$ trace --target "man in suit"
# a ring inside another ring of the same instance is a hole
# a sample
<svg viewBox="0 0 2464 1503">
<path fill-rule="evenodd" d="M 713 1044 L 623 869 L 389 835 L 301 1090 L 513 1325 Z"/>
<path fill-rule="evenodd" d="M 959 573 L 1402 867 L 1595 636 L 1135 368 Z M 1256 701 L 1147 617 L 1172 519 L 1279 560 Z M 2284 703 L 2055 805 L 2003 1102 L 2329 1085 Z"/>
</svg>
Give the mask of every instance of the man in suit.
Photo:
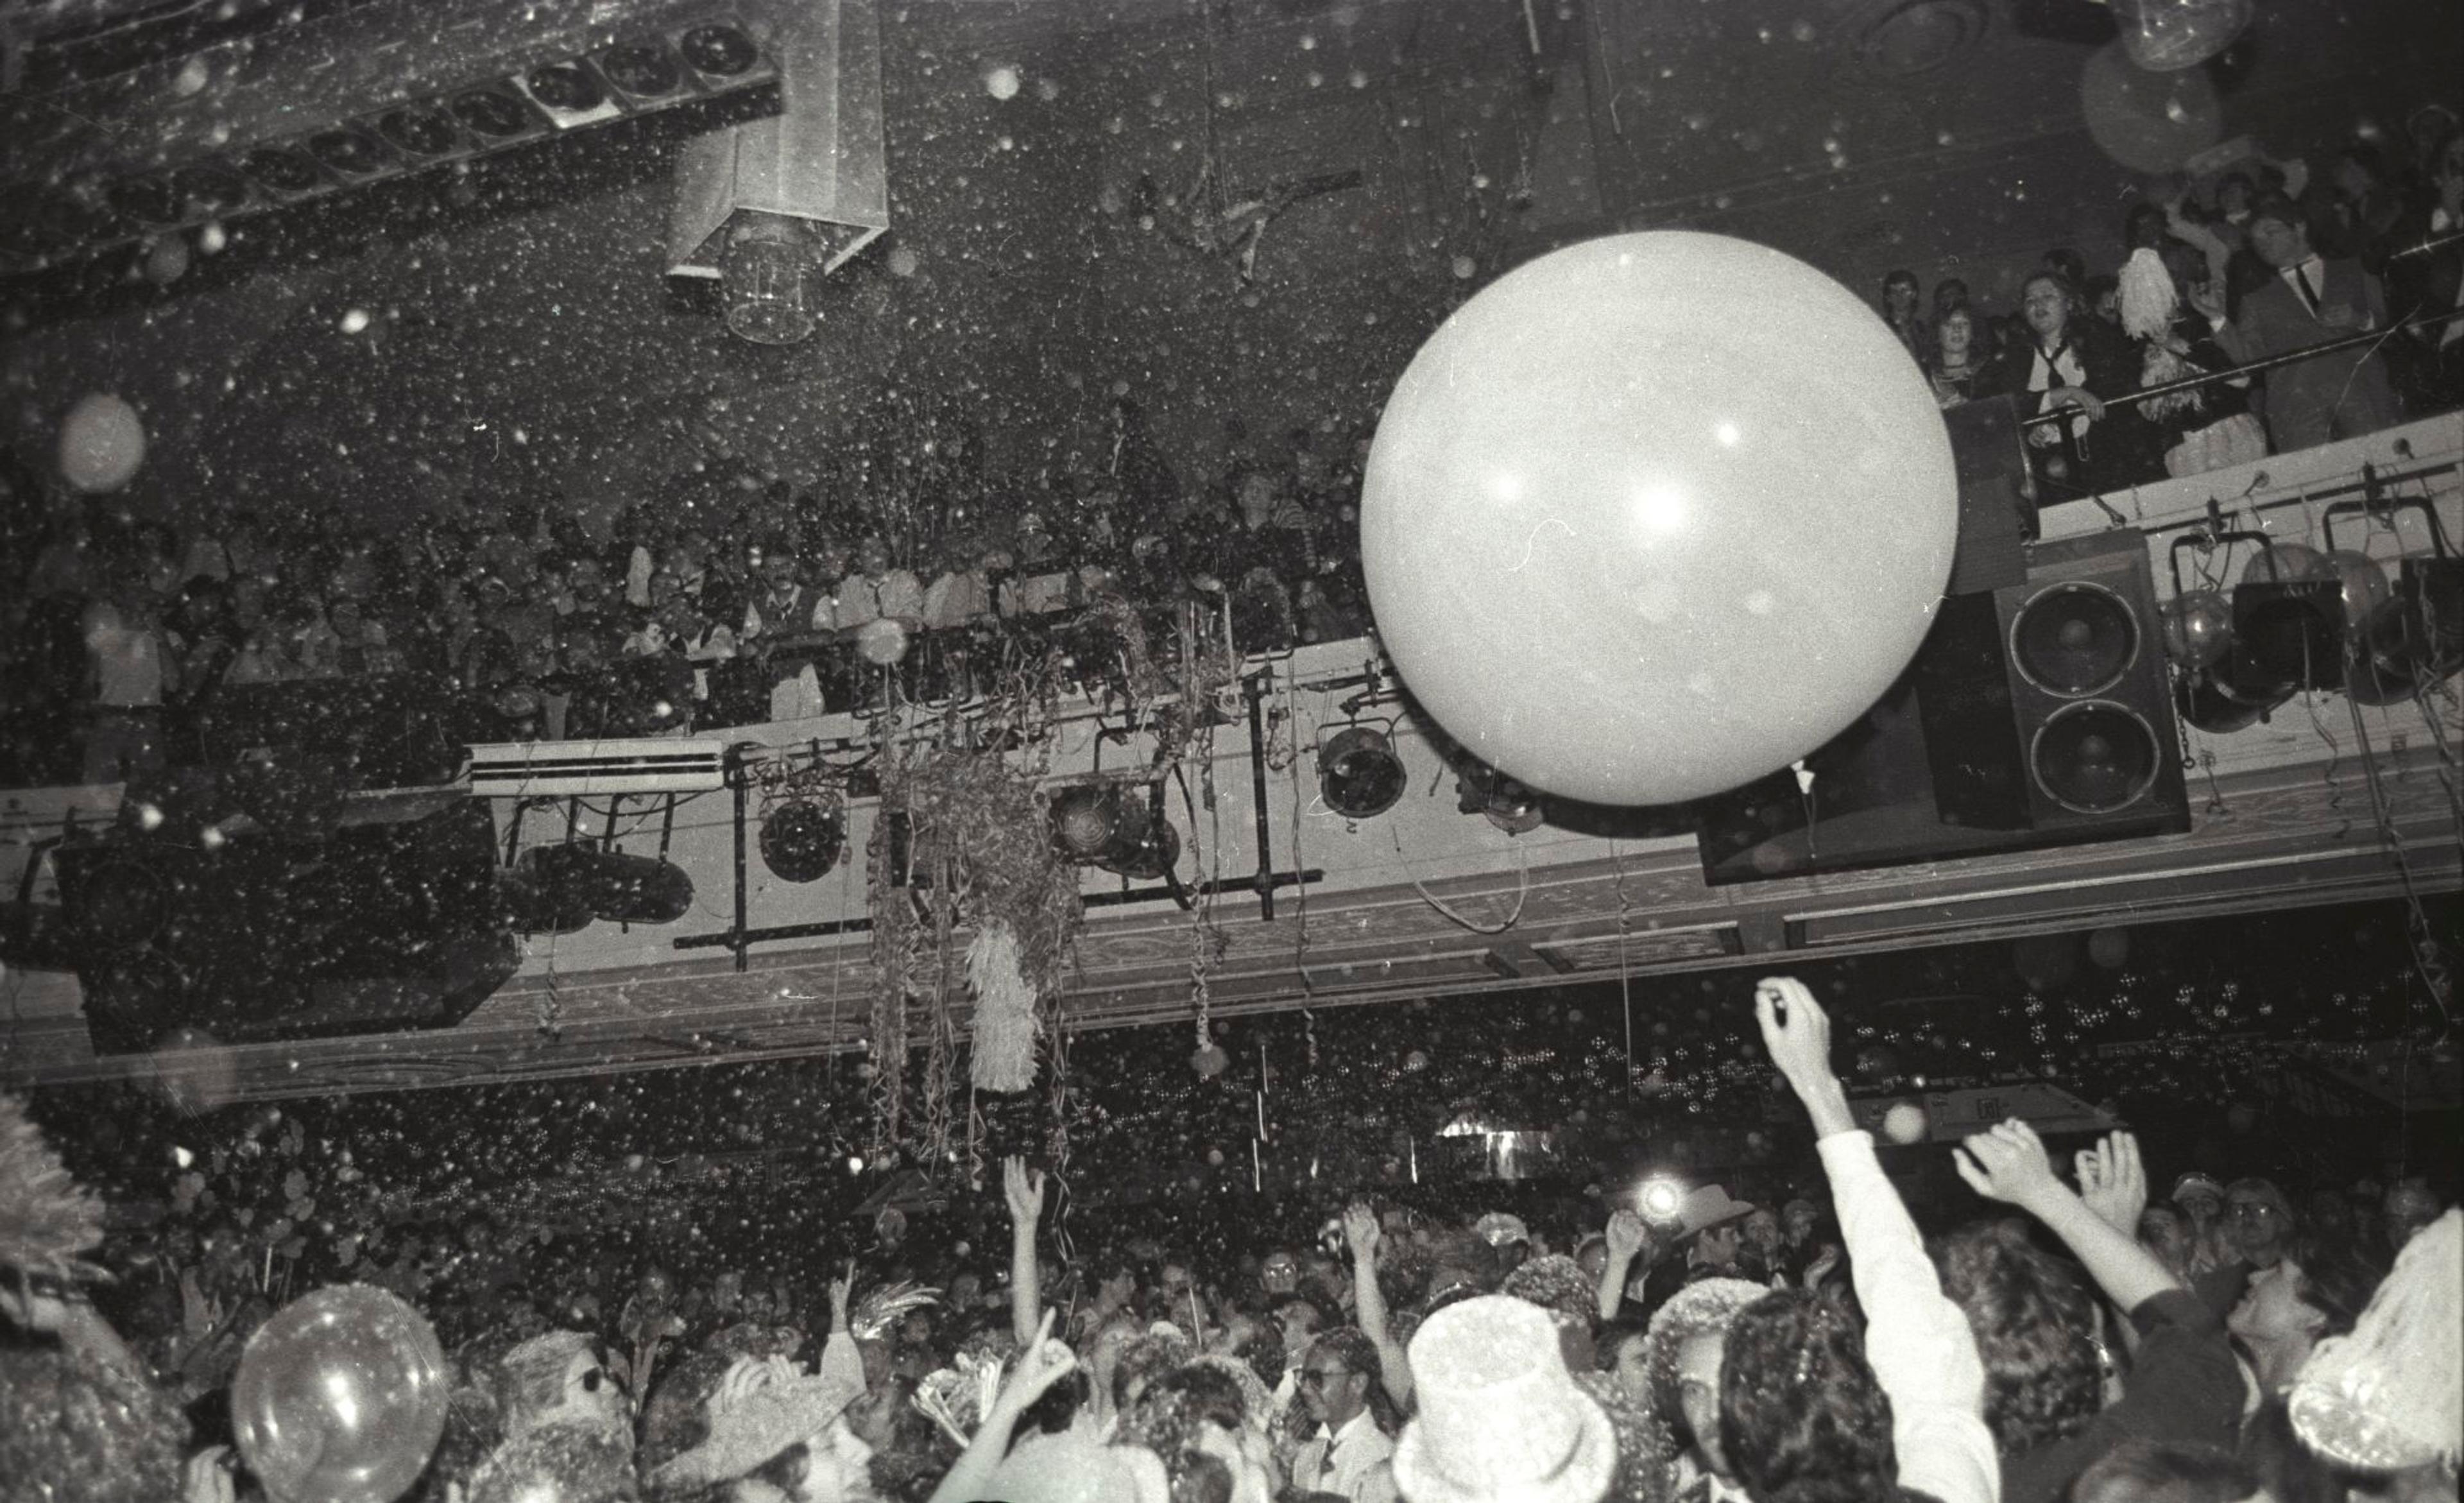
<svg viewBox="0 0 2464 1503">
<path fill-rule="evenodd" d="M 2266 201 L 2252 213 L 2251 247 L 2275 275 L 2244 296 L 2239 310 L 2216 338 L 2240 362 L 2261 360 L 2349 335 L 2386 327 L 2388 321 L 2382 285 L 2354 259 L 2327 259 L 2314 253 L 2303 214 L 2291 200 L 2279 197 Z M 2266 373 L 2264 411 L 2275 450 L 2283 453 L 2376 431 L 2400 420 L 2386 365 L 2374 345 L 2284 365 Z"/>
<path fill-rule="evenodd" d="M 2464 241 L 2453 237 L 2464 233 L 2464 133 L 2448 137 L 2432 159 L 2431 197 L 2403 221 L 2395 238 L 2399 250 L 2387 268 L 2387 293 L 2390 309 L 2399 321 L 2429 314 L 2464 312 Z M 2441 411 L 2464 402 L 2464 316 L 2413 327 L 2390 345 L 2390 354 L 2400 354 L 2396 373 L 2409 410 L 2418 414 Z"/>
</svg>

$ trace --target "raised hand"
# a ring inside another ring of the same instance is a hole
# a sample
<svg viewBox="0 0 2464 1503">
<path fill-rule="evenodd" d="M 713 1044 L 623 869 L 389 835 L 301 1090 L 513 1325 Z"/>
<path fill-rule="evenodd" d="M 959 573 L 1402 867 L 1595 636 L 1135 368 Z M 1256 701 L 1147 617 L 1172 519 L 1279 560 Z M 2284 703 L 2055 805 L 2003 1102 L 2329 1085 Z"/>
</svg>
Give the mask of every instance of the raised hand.
<svg viewBox="0 0 2464 1503">
<path fill-rule="evenodd" d="M 1806 985 L 1793 978 L 1773 977 L 1759 980 L 1755 985 L 1757 1022 L 1773 1063 L 1802 1094 L 1804 1081 L 1831 1076 L 1829 1058 L 1830 1026 L 1828 1016 Z"/>
<path fill-rule="evenodd" d="M 1967 1138 L 1954 1152 L 1954 1164 L 1963 1179 L 1983 1197 L 2035 1211 L 2063 1192 L 2039 1138 L 2025 1122 L 2014 1117 Z"/>
<path fill-rule="evenodd" d="M 1078 1366 L 1076 1356 L 1067 1344 L 1050 1337 L 1056 1312 L 1048 1308 L 1044 1312 L 1033 1340 L 1021 1355 L 999 1402 L 1022 1411 Z"/>
<path fill-rule="evenodd" d="M 1029 1170 L 1023 1156 L 1010 1156 L 1003 1160 L 1004 1191 L 1010 1216 L 1015 1226 L 1034 1227 L 1040 1219 L 1045 1205 L 1045 1177 L 1043 1173 Z"/>
<path fill-rule="evenodd" d="M 1769 977 L 1755 983 L 1756 1018 L 1771 1059 L 1807 1109 L 1818 1138 L 1856 1130 L 1843 1090 L 1830 1065 L 1830 1019 L 1808 986 L 1793 978 Z"/>
<path fill-rule="evenodd" d="M 2148 1188 L 2136 1137 L 2126 1131 L 2108 1134 L 2095 1148 L 2079 1151 L 2075 1160 L 2081 1197 L 2104 1223 L 2125 1235 L 2136 1238 L 2139 1222 L 2148 1201 Z"/>
<path fill-rule="evenodd" d="M 849 1257 L 841 1275 L 831 1279 L 828 1286 L 833 1331 L 848 1328 L 849 1303 L 855 1272 L 855 1258 Z"/>
<path fill-rule="evenodd" d="M 1355 1255 L 1374 1257 L 1381 1233 L 1380 1224 L 1375 1214 L 1364 1202 L 1353 1202 L 1347 1206 L 1342 1218 L 1343 1230 L 1347 1243 Z"/>
<path fill-rule="evenodd" d="M 1631 1262 L 1648 1245 L 1649 1231 L 1640 1216 L 1631 1209 L 1618 1209 L 1610 1219 L 1605 1231 L 1606 1244 L 1613 1259 Z"/>
</svg>

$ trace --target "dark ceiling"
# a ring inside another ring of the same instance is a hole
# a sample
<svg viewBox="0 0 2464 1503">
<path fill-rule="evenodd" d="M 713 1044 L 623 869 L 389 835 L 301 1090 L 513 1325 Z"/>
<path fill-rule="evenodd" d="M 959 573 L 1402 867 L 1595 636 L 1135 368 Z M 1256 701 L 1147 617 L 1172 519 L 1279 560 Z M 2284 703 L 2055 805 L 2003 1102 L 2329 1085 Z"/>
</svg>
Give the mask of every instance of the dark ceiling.
<svg viewBox="0 0 2464 1503">
<path fill-rule="evenodd" d="M 1303 422 L 1335 432 L 1365 429 L 1413 348 L 1446 312 L 1506 267 L 1571 237 L 1680 224 L 1769 241 L 1864 288 L 1892 264 L 1962 275 L 1990 298 L 2051 243 L 2115 259 L 2116 221 L 2144 166 L 2247 131 L 2276 149 L 2322 152 L 2454 93 L 2464 39 L 2453 4 L 2269 4 L 2236 51 L 2204 71 L 2111 94 L 2091 85 L 2111 19 L 2086 0 L 1402 0 L 1152 3 L 1148 0 L 928 0 L 883 11 L 892 230 L 821 289 L 822 333 L 787 350 L 743 345 L 660 279 L 674 122 L 642 121 L 233 227 L 231 247 L 158 287 L 123 259 L 8 288 L 7 437 L 45 456 L 60 413 L 85 389 L 119 389 L 145 413 L 156 447 L 133 497 L 143 507 L 241 493 L 392 511 L 495 485 L 546 483 L 585 503 L 621 503 L 652 478 L 727 452 L 806 485 L 841 477 L 863 452 L 913 452 L 941 430 L 975 428 L 1015 494 L 1109 454 L 1109 397 L 1138 396 L 1186 482 L 1226 462 L 1228 418 L 1259 436 Z M 1246 271 L 1200 207 L 1357 178 L 1293 201 L 1266 223 Z M 19 29 L 128 12 L 130 4 L 0 4 Z M 997 68 L 1022 85 L 1005 99 L 986 85 Z"/>
</svg>

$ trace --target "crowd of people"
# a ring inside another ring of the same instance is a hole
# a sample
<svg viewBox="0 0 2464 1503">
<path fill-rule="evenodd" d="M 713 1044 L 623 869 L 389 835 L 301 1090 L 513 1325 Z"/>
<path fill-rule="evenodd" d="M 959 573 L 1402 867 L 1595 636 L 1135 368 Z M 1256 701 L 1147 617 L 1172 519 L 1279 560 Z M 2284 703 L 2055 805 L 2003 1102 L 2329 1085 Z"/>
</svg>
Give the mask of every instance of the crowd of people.
<svg viewBox="0 0 2464 1503">
<path fill-rule="evenodd" d="M 2055 248 L 2022 284 L 2017 310 L 1989 314 L 1956 276 L 1936 282 L 1927 307 L 1916 274 L 1895 269 L 1882 282 L 1881 310 L 1947 408 L 1984 397 L 2011 396 L 2034 418 L 2025 434 L 2041 504 L 2233 465 L 2380 429 L 2464 403 L 2464 319 L 2397 326 L 2464 307 L 2464 131 L 2441 109 L 2416 115 L 2420 135 L 2409 154 L 2358 140 L 2339 149 L 2325 172 L 2258 157 L 2216 175 L 2204 192 L 2131 204 L 2122 225 L 2125 262 L 2093 276 L 2078 252 Z M 2373 331 L 2385 337 L 2365 346 L 2241 376 L 2226 373 L 2317 343 Z M 2162 387 L 2173 389 L 2127 403 L 2116 399 Z"/>
<path fill-rule="evenodd" d="M 1779 977 L 1756 984 L 1754 1008 L 1770 1060 L 1809 1118 L 1816 1157 L 1779 1206 L 1748 1205 L 1718 1184 L 1619 1205 L 1599 1225 L 1496 1211 L 1443 1217 L 1355 1200 L 1306 1240 L 1256 1217 L 1230 1245 L 1201 1249 L 1163 1221 L 1070 1252 L 1045 1175 L 1013 1158 L 1001 1170 L 1008 1246 L 884 1211 L 863 1260 L 831 1268 L 825 1291 L 767 1271 L 644 1269 L 562 1289 L 528 1249 L 485 1241 L 367 1258 L 359 1276 L 428 1310 L 447 1339 L 453 1392 L 444 1436 L 407 1497 L 495 1503 L 616 1499 L 1118 1499 L 1125 1503 L 1868 1503 L 1905 1497 L 1947 1503 L 2353 1503 L 2454 1496 L 2464 1393 L 2464 1218 L 2419 1179 L 2363 1193 L 2321 1185 L 2299 1206 L 2274 1181 L 2182 1172 L 2160 1203 L 2131 1133 L 2089 1140 L 2060 1166 L 2025 1122 L 2007 1120 L 1949 1151 L 1978 1203 L 1924 1237 L 1830 1066 L 1830 1019 L 1806 986 Z M 0 1227 L 0 1493 L 59 1500 L 286 1498 L 231 1463 L 224 1388 L 273 1298 L 229 1246 L 208 1247 L 173 1287 L 106 1289 L 54 1226 Z M 0 1169 L 57 1179 L 21 1141 Z M 42 1201 L 0 1184 L 0 1223 Z"/>
<path fill-rule="evenodd" d="M 1185 488 L 1158 458 L 1042 494 L 1027 509 L 977 504 L 981 480 L 934 497 L 934 515 L 959 519 L 894 540 L 847 499 L 802 492 L 726 459 L 674 479 L 594 536 L 563 502 L 474 497 L 461 513 L 405 531 L 330 511 L 297 519 L 237 509 L 185 532 L 55 492 L 46 511 L 28 504 L 44 490 L 22 471 L 0 485 L 39 520 L 26 528 L 0 660 L 0 784 L 114 783 L 247 744 L 269 717 L 308 735 L 383 737 L 347 696 L 306 696 L 288 686 L 321 681 L 429 686 L 417 701 L 453 743 L 654 734 L 791 719 L 879 703 L 891 692 L 928 702 L 982 692 L 1018 658 L 1083 655 L 1090 686 L 1119 665 L 1123 617 L 1135 617 L 1167 674 L 1180 614 L 1253 652 L 1360 635 L 1367 623 L 1354 520 L 1365 438 L 1331 455 L 1329 436 L 1300 428 L 1268 444 L 1237 443 L 1231 467 L 1210 483 Z M 1124 442 L 1137 439 L 1135 409 L 1122 404 Z"/>
</svg>

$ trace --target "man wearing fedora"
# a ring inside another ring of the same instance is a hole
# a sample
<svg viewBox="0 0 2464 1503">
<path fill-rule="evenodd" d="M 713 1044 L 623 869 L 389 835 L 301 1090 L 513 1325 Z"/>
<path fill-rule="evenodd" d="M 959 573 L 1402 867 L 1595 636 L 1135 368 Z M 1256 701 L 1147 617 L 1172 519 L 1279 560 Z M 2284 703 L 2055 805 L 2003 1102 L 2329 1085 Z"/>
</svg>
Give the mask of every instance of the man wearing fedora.
<svg viewBox="0 0 2464 1503">
<path fill-rule="evenodd" d="M 1675 1247 L 1683 1250 L 1683 1258 L 1667 1258 L 1653 1269 L 1644 1286 L 1645 1312 L 1657 1310 L 1684 1286 L 1703 1277 L 1738 1277 L 1744 1220 L 1757 1210 L 1753 1205 L 1733 1199 L 1721 1184 L 1709 1184 L 1687 1192 L 1677 1207 Z"/>
</svg>

